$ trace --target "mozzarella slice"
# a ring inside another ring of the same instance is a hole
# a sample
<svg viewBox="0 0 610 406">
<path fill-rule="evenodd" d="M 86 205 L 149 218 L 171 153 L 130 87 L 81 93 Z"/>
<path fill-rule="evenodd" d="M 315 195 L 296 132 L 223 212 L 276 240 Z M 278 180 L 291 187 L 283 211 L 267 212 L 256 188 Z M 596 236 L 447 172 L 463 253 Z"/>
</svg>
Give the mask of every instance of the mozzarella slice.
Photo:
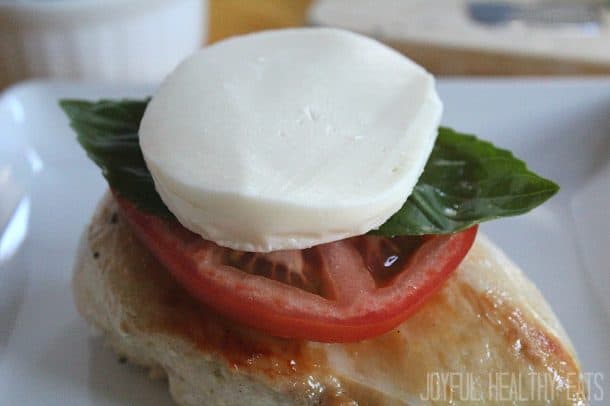
<svg viewBox="0 0 610 406">
<path fill-rule="evenodd" d="M 365 233 L 381 225 L 400 208 L 412 191 L 433 147 L 442 110 L 432 76 L 406 57 L 371 39 L 342 30 L 321 28 L 307 28 L 263 32 L 226 40 L 201 50 L 182 63 L 164 82 L 151 100 L 141 123 L 140 141 L 144 157 L 163 201 L 185 227 L 220 245 L 247 251 L 267 251 L 304 248 Z"/>
</svg>

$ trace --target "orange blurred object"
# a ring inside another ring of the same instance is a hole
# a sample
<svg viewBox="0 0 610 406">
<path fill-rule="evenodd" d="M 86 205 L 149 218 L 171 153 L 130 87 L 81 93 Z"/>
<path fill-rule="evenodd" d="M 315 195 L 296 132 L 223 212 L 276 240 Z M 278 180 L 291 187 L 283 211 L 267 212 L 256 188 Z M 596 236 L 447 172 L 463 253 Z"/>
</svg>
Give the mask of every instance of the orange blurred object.
<svg viewBox="0 0 610 406">
<path fill-rule="evenodd" d="M 210 23 L 209 42 L 214 42 L 230 36 L 268 29 L 305 25 L 306 12 L 311 0 L 209 0 Z"/>
</svg>

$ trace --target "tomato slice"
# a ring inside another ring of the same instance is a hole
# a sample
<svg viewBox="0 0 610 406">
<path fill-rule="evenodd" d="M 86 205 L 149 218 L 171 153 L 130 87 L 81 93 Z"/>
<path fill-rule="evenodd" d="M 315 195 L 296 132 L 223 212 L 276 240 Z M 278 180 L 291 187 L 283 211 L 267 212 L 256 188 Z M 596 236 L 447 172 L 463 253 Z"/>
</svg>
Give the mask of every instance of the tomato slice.
<svg viewBox="0 0 610 406">
<path fill-rule="evenodd" d="M 175 221 L 168 221 L 141 211 L 125 200 L 118 198 L 123 213 L 141 240 L 184 288 L 198 300 L 226 317 L 274 336 L 325 342 L 349 342 L 374 337 L 392 329 L 409 317 L 455 270 L 472 246 L 477 230 L 476 226 L 462 232 L 449 235 L 390 238 L 366 235 L 320 245 L 309 249 L 259 253 L 243 252 L 221 247 L 189 231 Z"/>
</svg>

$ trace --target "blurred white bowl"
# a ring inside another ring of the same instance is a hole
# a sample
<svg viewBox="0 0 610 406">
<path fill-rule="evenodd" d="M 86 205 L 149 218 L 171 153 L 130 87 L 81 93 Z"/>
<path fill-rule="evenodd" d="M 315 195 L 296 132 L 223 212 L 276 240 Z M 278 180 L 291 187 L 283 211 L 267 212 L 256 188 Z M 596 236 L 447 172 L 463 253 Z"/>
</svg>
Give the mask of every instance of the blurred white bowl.
<svg viewBox="0 0 610 406">
<path fill-rule="evenodd" d="M 155 82 L 160 80 L 175 67 L 177 63 L 200 46 L 204 41 L 207 30 L 207 0 L 0 0 L 0 87 L 28 78 L 37 77 L 56 77 L 110 81 Z"/>
</svg>

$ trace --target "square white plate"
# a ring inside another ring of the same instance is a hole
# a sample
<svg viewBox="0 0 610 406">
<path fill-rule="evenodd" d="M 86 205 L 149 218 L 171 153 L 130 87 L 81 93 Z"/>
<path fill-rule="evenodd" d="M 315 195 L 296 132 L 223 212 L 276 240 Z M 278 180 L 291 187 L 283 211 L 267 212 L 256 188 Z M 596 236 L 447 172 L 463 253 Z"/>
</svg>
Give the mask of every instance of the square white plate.
<svg viewBox="0 0 610 406">
<path fill-rule="evenodd" d="M 98 169 L 85 157 L 56 102 L 62 97 L 99 98 L 141 97 L 150 93 L 151 88 L 42 82 L 31 82 L 9 89 L 0 99 L 0 229 L 3 233 L 0 242 L 0 405 L 136 404 L 159 405 L 171 404 L 165 383 L 149 381 L 140 369 L 120 364 L 116 356 L 104 347 L 100 339 L 91 336 L 85 322 L 78 317 L 72 302 L 70 280 L 77 241 L 105 187 L 105 183 Z M 606 402 L 610 394 L 610 79 L 570 80 L 539 79 L 519 80 L 440 80 L 439 89 L 445 104 L 444 124 L 479 135 L 513 151 L 528 162 L 532 169 L 558 182 L 563 190 L 552 200 L 527 215 L 486 224 L 483 228 L 535 282 L 551 304 L 573 341 L 585 371 L 605 374 L 594 394 L 604 391 Z"/>
</svg>

